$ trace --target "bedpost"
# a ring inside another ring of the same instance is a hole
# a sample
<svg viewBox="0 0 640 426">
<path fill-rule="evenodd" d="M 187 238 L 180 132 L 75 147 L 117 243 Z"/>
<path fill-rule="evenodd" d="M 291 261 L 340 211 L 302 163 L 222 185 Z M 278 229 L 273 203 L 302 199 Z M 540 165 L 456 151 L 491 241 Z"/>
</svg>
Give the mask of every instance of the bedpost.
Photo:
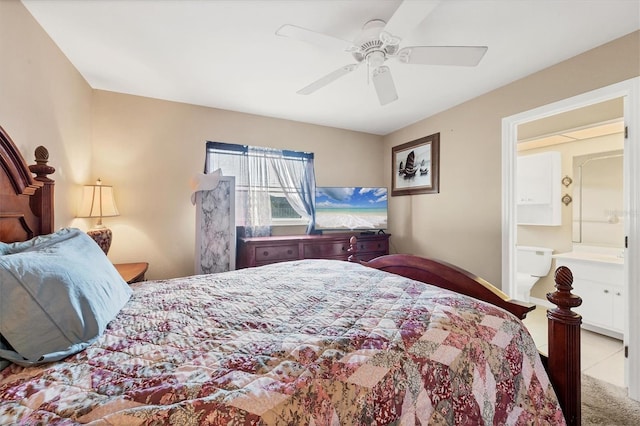
<svg viewBox="0 0 640 426">
<path fill-rule="evenodd" d="M 48 234 L 54 232 L 54 187 L 55 181 L 47 176 L 55 172 L 55 168 L 47 164 L 49 157 L 48 150 L 43 146 L 38 146 L 35 150 L 35 165 L 29 165 L 29 170 L 36 175 L 35 180 L 43 183 L 43 186 L 37 190 L 35 195 L 31 200 L 31 208 L 40 217 L 40 234 Z"/>
<path fill-rule="evenodd" d="M 548 325 L 548 344 L 549 348 L 548 365 L 548 373 L 553 384 L 568 425 L 581 425 L 581 380 L 580 357 L 580 328 L 582 316 L 570 310 L 582 304 L 582 299 L 578 296 L 571 293 L 573 280 L 572 272 L 566 267 L 562 266 L 555 271 L 556 292 L 547 294 L 547 299 L 557 307 L 547 311 Z"/>
<path fill-rule="evenodd" d="M 356 262 L 358 261 L 357 256 L 357 238 L 355 235 L 350 237 L 349 243 L 350 243 L 349 247 L 347 251 L 350 253 L 347 259 L 350 262 Z"/>
</svg>

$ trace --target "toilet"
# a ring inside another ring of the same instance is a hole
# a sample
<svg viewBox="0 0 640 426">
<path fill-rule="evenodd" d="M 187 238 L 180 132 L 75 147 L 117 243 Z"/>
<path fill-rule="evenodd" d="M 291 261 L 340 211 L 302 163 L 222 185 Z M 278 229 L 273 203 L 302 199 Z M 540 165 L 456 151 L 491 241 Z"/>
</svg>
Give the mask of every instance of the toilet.
<svg viewBox="0 0 640 426">
<path fill-rule="evenodd" d="M 536 282 L 542 277 L 547 276 L 551 268 L 552 260 L 552 248 L 529 246 L 516 246 L 517 250 L 517 264 L 516 295 L 515 299 L 522 301 L 529 302 L 530 291 Z"/>
</svg>

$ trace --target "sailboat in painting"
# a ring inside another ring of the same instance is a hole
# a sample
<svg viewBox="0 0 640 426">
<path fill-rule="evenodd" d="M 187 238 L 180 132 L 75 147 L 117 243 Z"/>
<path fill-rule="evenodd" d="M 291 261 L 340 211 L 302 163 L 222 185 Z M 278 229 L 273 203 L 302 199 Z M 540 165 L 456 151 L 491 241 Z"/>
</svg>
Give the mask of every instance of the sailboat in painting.
<svg viewBox="0 0 640 426">
<path fill-rule="evenodd" d="M 410 151 L 407 157 L 406 161 L 403 166 L 403 162 L 400 162 L 399 169 L 399 175 L 407 179 L 414 177 L 419 168 L 415 164 L 415 155 L 414 151 Z"/>
<path fill-rule="evenodd" d="M 420 170 L 420 175 L 427 175 L 429 171 L 429 167 L 426 164 L 425 158 L 424 160 L 423 158 L 420 164 L 420 167 L 419 172 Z"/>
</svg>

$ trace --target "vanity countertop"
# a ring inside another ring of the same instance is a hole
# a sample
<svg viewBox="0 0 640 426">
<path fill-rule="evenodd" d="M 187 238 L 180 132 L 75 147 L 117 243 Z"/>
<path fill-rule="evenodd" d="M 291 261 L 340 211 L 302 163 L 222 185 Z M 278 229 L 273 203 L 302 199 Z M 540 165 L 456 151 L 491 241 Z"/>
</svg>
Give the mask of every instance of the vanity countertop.
<svg viewBox="0 0 640 426">
<path fill-rule="evenodd" d="M 618 248 L 598 247 L 587 247 L 583 248 L 575 249 L 570 252 L 560 253 L 552 255 L 553 258 L 559 259 L 574 260 L 588 262 L 594 262 L 623 265 L 624 261 L 623 250 Z"/>
</svg>

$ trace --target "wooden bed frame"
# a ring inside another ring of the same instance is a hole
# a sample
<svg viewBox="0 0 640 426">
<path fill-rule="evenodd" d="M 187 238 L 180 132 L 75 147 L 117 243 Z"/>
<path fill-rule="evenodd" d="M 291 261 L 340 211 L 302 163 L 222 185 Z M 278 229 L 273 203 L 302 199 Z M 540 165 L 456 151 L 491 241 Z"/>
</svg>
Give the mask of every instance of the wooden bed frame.
<svg viewBox="0 0 640 426">
<path fill-rule="evenodd" d="M 49 152 L 42 146 L 35 149 L 36 164 L 29 166 L 7 133 L 0 126 L 0 241 L 5 242 L 25 241 L 38 235 L 54 232 L 54 181 L 47 176 L 56 170 L 47 164 Z M 549 331 L 549 356 L 543 358 L 568 424 L 579 425 L 581 421 L 580 403 L 580 329 L 581 317 L 570 309 L 581 304 L 581 299 L 570 293 L 572 280 L 571 272 L 562 266 L 556 272 L 556 291 L 547 295 L 548 299 L 558 307 L 548 311 Z M 361 264 L 394 273 L 456 291 L 488 302 L 506 309 L 522 319 L 535 305 L 514 301 L 488 282 L 452 265 L 442 262 L 410 255 L 387 255 Z M 351 261 L 357 261 L 356 238 L 351 239 Z"/>
<path fill-rule="evenodd" d="M 18 149 L 4 129 L 0 127 L 0 190 L 0 241 L 5 242 L 23 241 L 39 235 L 51 233 L 54 229 L 54 181 L 47 176 L 56 170 L 47 164 L 49 154 L 45 147 L 40 146 L 35 150 L 36 164 L 28 166 Z M 35 179 L 31 173 L 37 174 Z"/>
</svg>

